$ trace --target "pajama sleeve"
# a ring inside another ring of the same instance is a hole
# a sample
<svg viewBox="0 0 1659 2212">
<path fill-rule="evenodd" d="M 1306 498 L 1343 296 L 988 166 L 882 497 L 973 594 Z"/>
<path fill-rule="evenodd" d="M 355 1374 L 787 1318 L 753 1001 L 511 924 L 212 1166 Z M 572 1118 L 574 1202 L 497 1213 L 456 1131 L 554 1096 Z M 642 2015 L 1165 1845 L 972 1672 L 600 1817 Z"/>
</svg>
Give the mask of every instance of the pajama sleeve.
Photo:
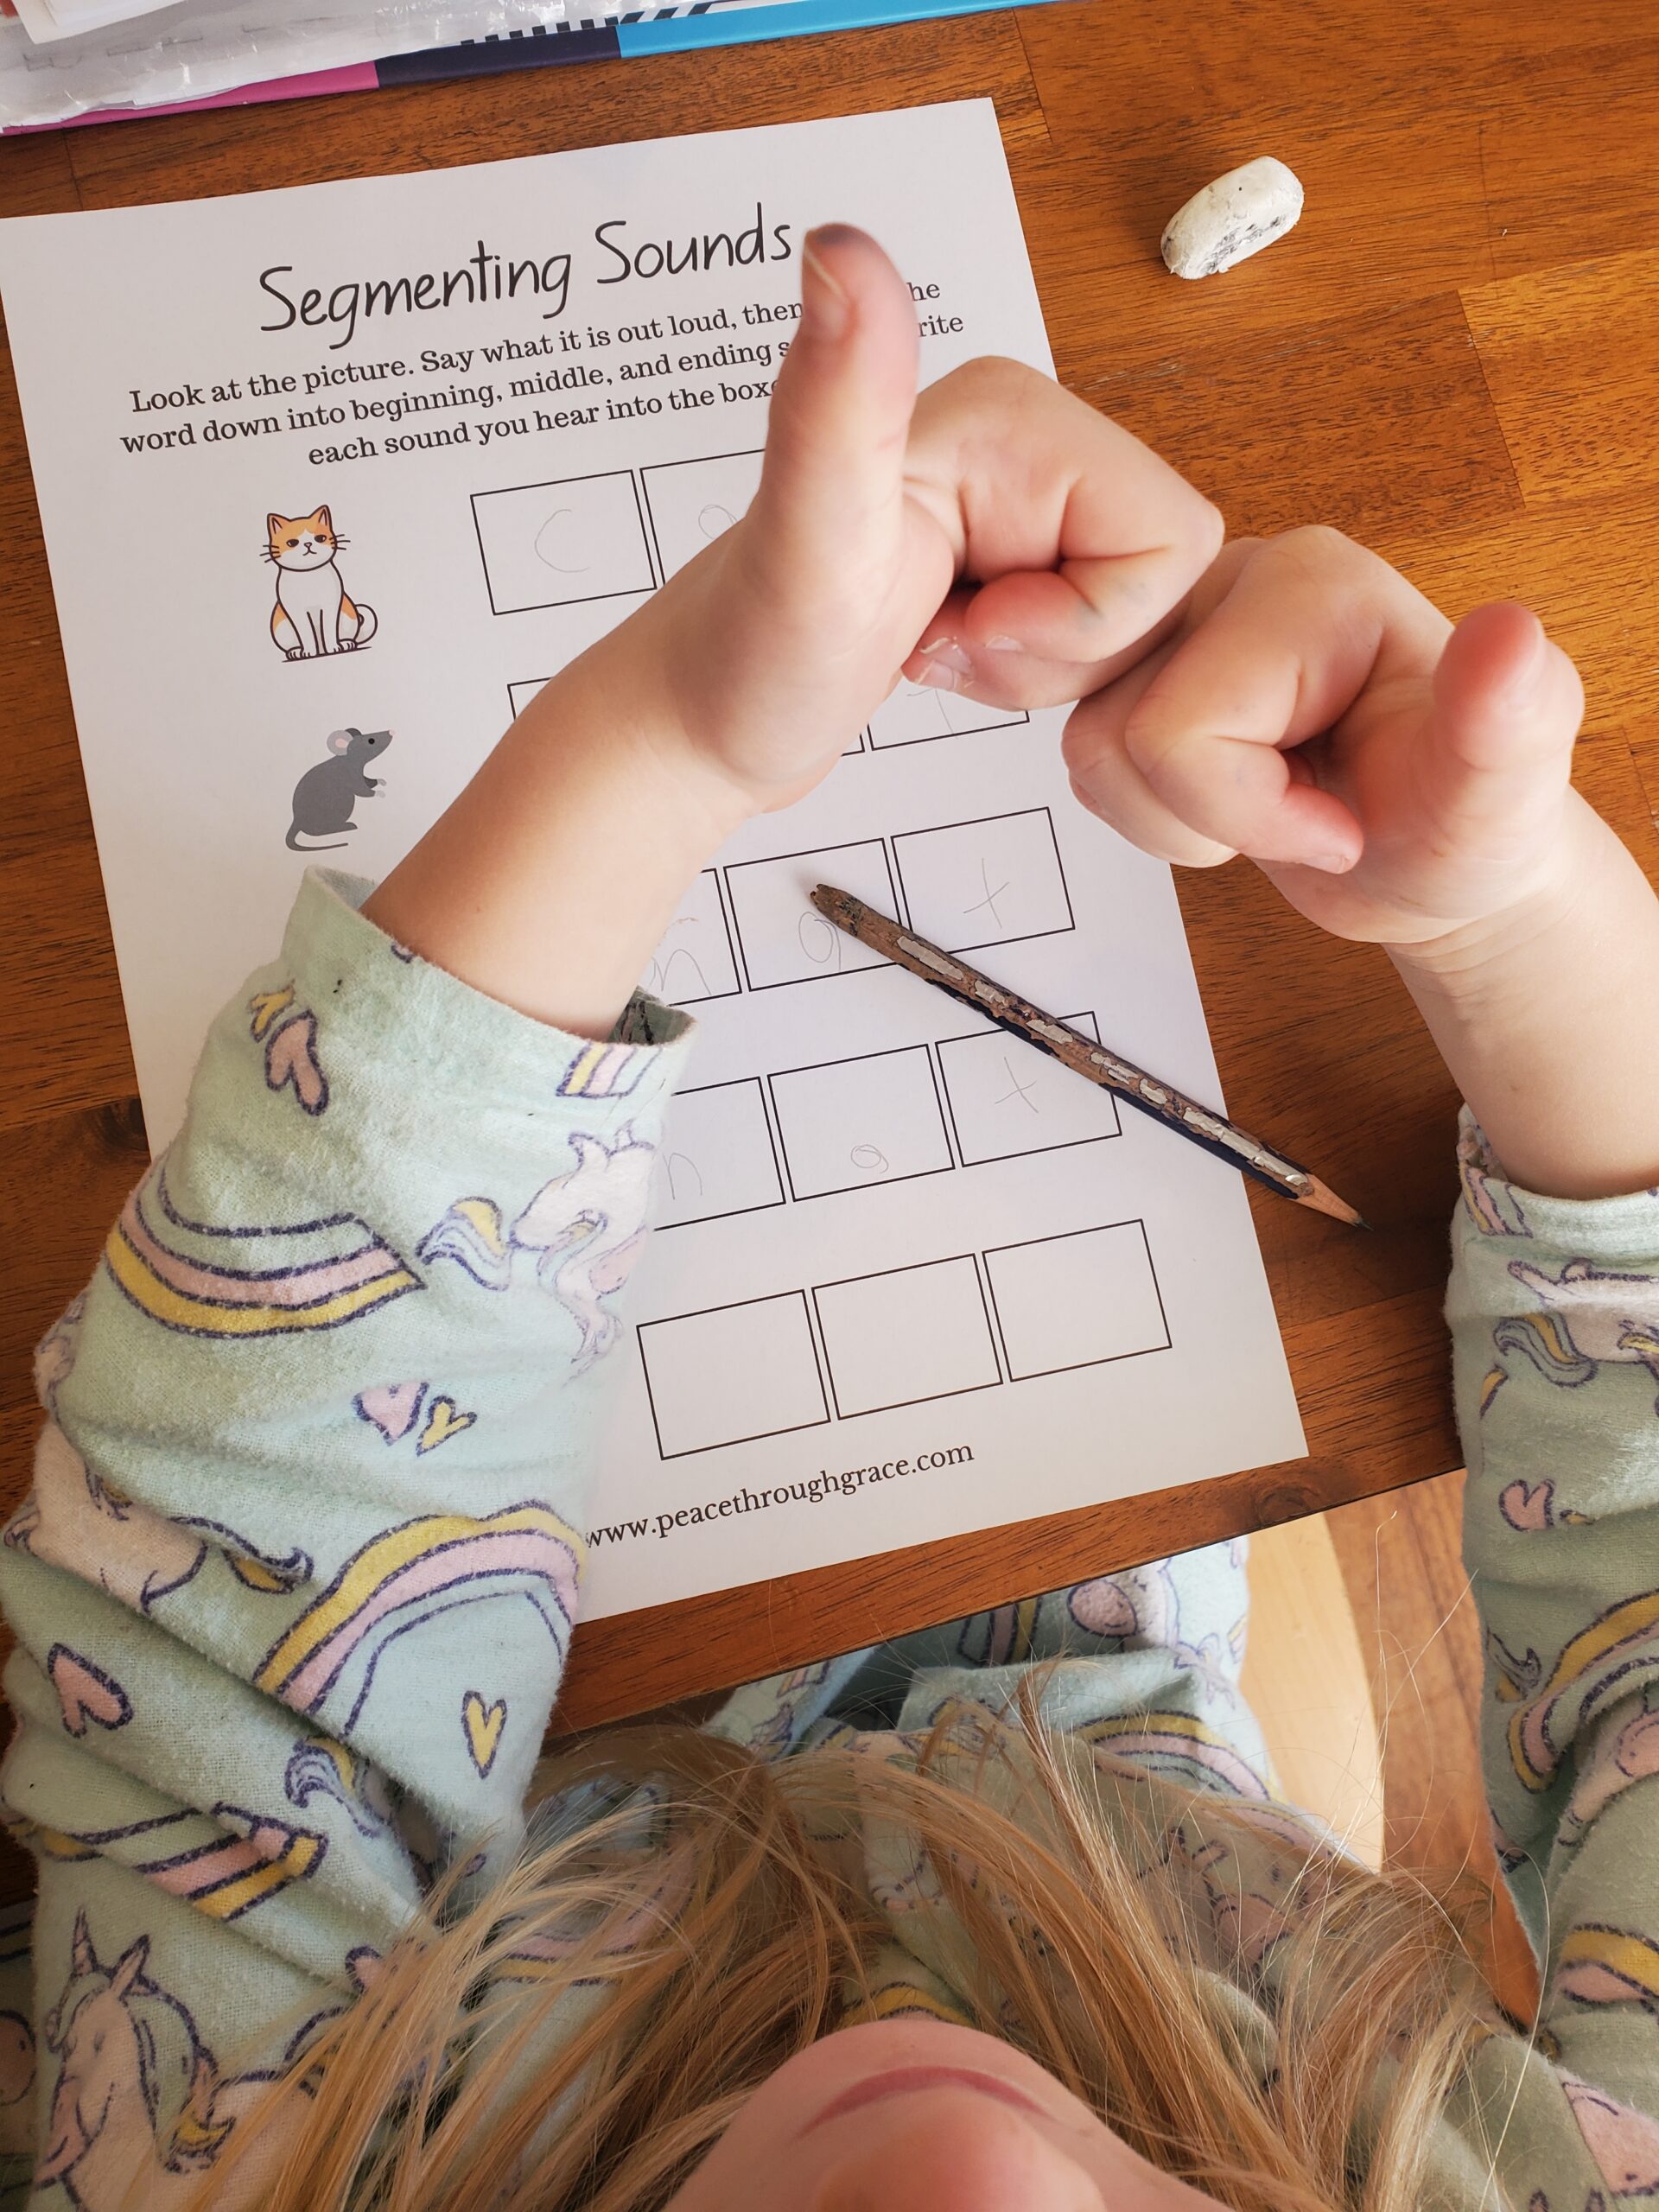
<svg viewBox="0 0 1659 2212">
<path fill-rule="evenodd" d="M 1450 1296 L 1458 1408 L 1468 1470 L 1465 1550 L 1484 1634 L 1484 1758 L 1499 1859 L 1544 1974 L 1543 2007 L 1535 2038 L 1493 2037 L 1473 2070 L 1488 2139 L 1503 2136 L 1500 2171 L 1512 2202 L 1534 2212 L 1570 2212 L 1659 2194 L 1659 1191 L 1593 1203 L 1544 1198 L 1510 1185 L 1466 1115 L 1460 1148 L 1462 1182 Z"/>
<path fill-rule="evenodd" d="M 172 2202 L 315 2022 L 364 1986 L 434 1878 L 465 1853 L 485 1878 L 517 1848 L 523 1803 L 575 1618 L 596 1422 L 619 1332 L 618 1297 L 640 1250 L 659 1118 L 685 1048 L 683 1016 L 637 1000 L 611 1041 L 578 1039 L 514 1014 L 393 943 L 357 912 L 367 885 L 314 874 L 300 893 L 278 963 L 250 979 L 209 1033 L 182 1133 L 126 1204 L 86 1291 L 41 1348 L 38 1380 L 47 1412 L 32 1488 L 0 1545 L 0 1596 L 17 1640 L 4 1684 L 18 1726 L 0 1779 L 4 1815 L 39 1861 L 30 1997 L 0 1993 L 0 2118 L 28 2140 L 35 2204 L 98 2209 L 150 2162 L 146 2205 Z M 0 1930 L 0 1974 L 22 1975 L 25 1945 Z"/>
</svg>

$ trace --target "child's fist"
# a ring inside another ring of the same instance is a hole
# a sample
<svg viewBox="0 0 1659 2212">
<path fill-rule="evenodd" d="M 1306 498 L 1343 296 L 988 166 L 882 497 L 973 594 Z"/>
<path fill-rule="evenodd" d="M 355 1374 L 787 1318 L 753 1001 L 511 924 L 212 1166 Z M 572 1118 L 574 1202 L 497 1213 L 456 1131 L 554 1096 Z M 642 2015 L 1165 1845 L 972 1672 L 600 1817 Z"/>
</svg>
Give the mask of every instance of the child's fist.
<svg viewBox="0 0 1659 2212">
<path fill-rule="evenodd" d="M 1311 918 L 1341 937 L 1418 946 L 1510 909 L 1542 887 L 1560 861 L 1572 750 L 1583 705 L 1578 673 L 1527 610 L 1510 602 L 1484 606 L 1453 626 L 1384 562 L 1331 530 L 1305 528 L 1273 540 L 1230 544 L 1192 594 L 1175 634 L 1075 710 L 1064 744 L 1074 787 L 1083 802 L 1143 849 L 1176 862 L 1205 867 L 1243 852 Z"/>
<path fill-rule="evenodd" d="M 913 674 L 1022 704 L 1070 702 L 1128 666 L 1165 627 L 1220 548 L 1222 520 L 1209 503 L 1133 437 L 1035 372 L 1007 360 L 976 360 L 916 397 L 918 327 L 908 288 L 873 239 L 842 226 L 810 236 L 803 259 L 803 315 L 773 392 L 761 485 L 747 515 L 675 577 L 607 646 L 662 684 L 660 721 L 682 734 L 698 788 L 738 814 L 780 806 L 802 795 L 833 766 L 908 663 Z"/>
</svg>

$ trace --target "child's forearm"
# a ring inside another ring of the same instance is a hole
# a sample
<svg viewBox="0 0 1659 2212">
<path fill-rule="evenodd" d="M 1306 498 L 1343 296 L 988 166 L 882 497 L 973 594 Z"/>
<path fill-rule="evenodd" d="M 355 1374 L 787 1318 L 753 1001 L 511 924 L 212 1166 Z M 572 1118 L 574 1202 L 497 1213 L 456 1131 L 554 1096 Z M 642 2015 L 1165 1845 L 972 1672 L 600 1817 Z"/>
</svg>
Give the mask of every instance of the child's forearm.
<svg viewBox="0 0 1659 2212">
<path fill-rule="evenodd" d="M 676 737 L 671 710 L 640 677 L 641 653 L 630 654 L 607 639 L 548 683 L 445 814 L 372 895 L 363 912 L 389 934 L 482 992 L 539 1020 L 581 1035 L 607 1036 L 633 992 L 684 888 L 744 816 L 719 779 L 702 774 Z"/>
<path fill-rule="evenodd" d="M 1507 1176 L 1529 1189 L 1566 1198 L 1596 1198 L 1659 1185 L 1659 900 L 1628 849 L 1576 794 L 1565 816 L 1560 864 L 1535 893 L 1516 908 L 1429 946 L 1395 950 L 1393 958 Z"/>
</svg>

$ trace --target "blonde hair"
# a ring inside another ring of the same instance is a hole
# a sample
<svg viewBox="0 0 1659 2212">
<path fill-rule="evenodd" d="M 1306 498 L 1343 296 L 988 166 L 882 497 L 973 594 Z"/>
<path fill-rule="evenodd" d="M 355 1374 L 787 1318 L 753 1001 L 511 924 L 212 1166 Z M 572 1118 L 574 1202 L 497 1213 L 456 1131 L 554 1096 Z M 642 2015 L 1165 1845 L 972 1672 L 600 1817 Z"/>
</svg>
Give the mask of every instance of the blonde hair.
<svg viewBox="0 0 1659 2212">
<path fill-rule="evenodd" d="M 873 1953 L 893 1932 L 834 1846 L 874 1820 L 908 1836 L 931 1872 L 963 2018 L 1029 2053 L 1147 2158 L 1241 2212 L 1420 2212 L 1424 2159 L 1443 2102 L 1496 2011 L 1452 1913 L 1412 1878 L 1376 1873 L 1317 1847 L 1301 1854 L 1264 2005 L 1272 2050 L 1266 2066 L 1201 1957 L 1216 1948 L 1170 1862 L 1170 1837 L 1189 1815 L 1212 1837 L 1251 1830 L 1249 1808 L 1172 1789 L 1042 1727 L 1036 1687 L 1011 1716 L 957 1707 L 911 1755 L 848 1745 L 772 1762 L 684 1726 L 618 1730 L 545 1764 L 545 1787 L 605 1792 L 613 1811 L 530 1849 L 485 1900 L 460 1910 L 448 1884 L 351 2007 L 327 2023 L 286 2075 L 232 2131 L 199 2201 L 298 2212 L 655 2212 L 688 2177 L 750 2094 L 787 2058 L 874 2007 Z M 983 1786 L 988 1762 L 1017 1777 L 1017 1815 Z"/>
</svg>

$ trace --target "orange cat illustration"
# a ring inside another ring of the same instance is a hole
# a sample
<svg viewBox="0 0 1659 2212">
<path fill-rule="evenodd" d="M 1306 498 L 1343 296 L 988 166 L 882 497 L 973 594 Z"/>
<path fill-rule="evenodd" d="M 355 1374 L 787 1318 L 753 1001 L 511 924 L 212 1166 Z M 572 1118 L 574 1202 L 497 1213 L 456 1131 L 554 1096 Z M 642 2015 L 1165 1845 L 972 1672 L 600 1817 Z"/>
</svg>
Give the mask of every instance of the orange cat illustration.
<svg viewBox="0 0 1659 2212">
<path fill-rule="evenodd" d="M 290 518 L 274 512 L 268 514 L 266 558 L 278 569 L 276 602 L 270 622 L 273 640 L 289 661 L 359 648 L 374 635 L 378 622 L 372 607 L 351 600 L 336 564 L 336 555 L 346 542 L 334 533 L 330 508 L 325 504 L 306 517 Z"/>
</svg>

